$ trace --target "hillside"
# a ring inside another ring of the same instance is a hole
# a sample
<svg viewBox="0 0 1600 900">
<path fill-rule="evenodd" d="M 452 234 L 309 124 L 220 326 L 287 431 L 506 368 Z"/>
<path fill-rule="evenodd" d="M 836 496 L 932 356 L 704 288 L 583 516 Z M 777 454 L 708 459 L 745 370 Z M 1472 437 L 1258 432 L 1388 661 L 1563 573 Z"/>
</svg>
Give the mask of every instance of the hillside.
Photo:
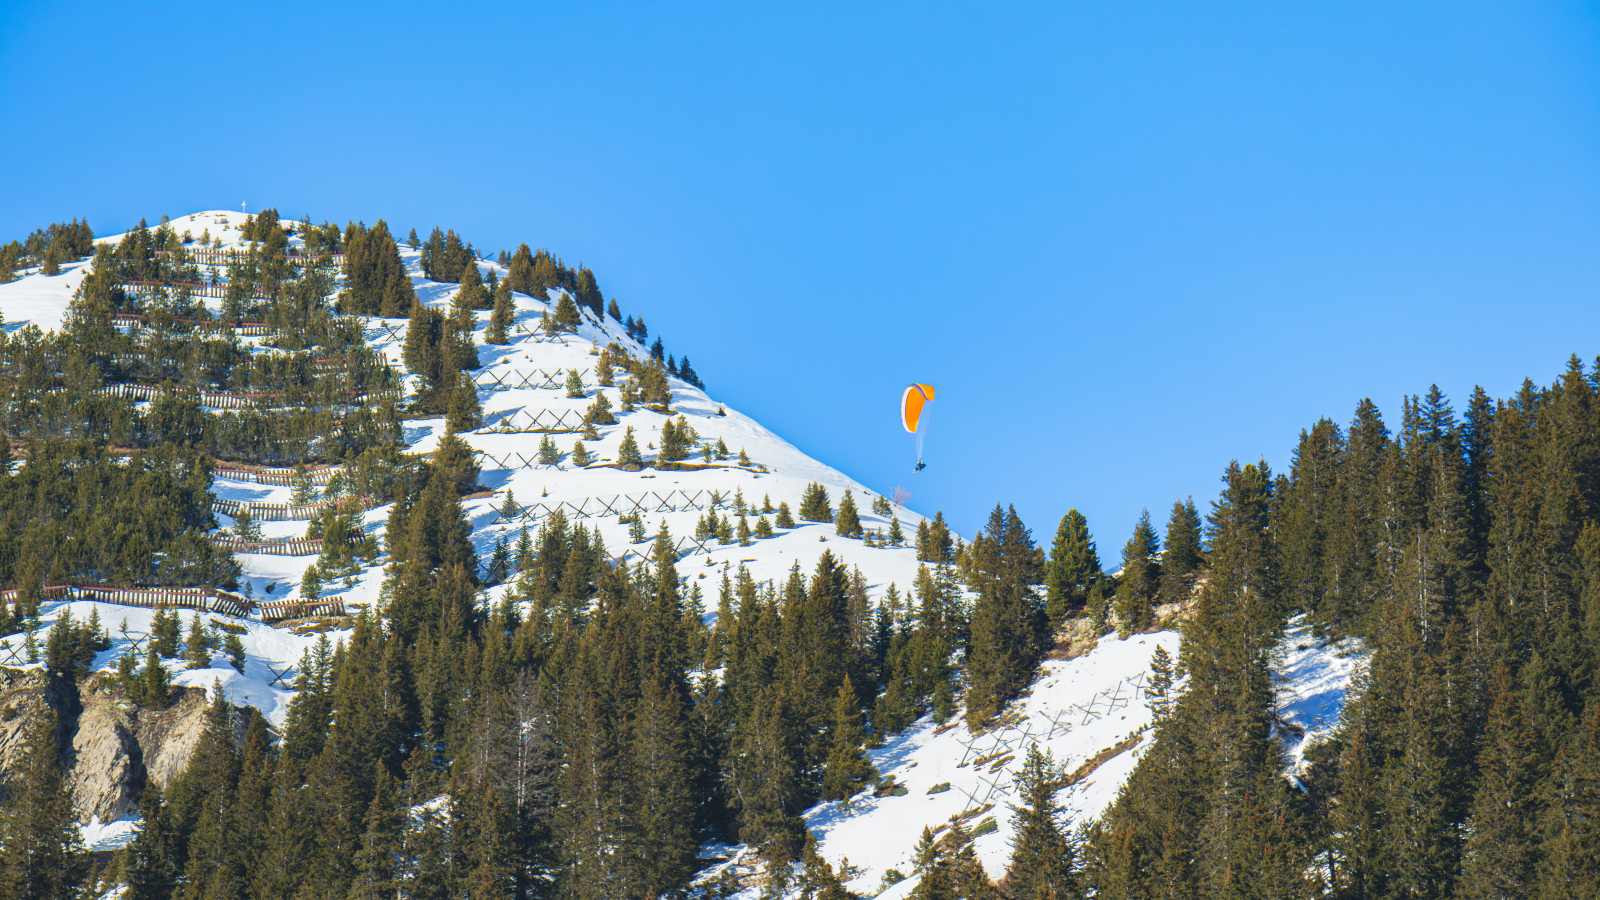
<svg viewBox="0 0 1600 900">
<path fill-rule="evenodd" d="M 551 329 L 561 291 L 549 301 L 517 293 L 507 344 L 489 344 L 492 311 L 474 311 L 471 334 L 479 365 L 468 371 L 480 410 L 463 438 L 480 470 L 460 506 L 479 571 L 493 567 L 498 547 L 515 555 L 519 542 L 536 544 L 557 517 L 568 528 L 583 525 L 600 544 L 609 565 L 649 566 L 658 532 L 670 533 L 687 608 L 700 611 L 708 634 L 725 635 L 717 607 L 733 575 L 776 594 L 793 571 L 812 573 L 824 551 L 853 576 L 874 610 L 888 594 L 910 601 L 922 564 L 910 539 L 928 520 L 815 460 L 683 378 L 669 378 L 671 414 L 629 404 L 622 386 L 600 386 L 601 350 L 648 362 L 646 338 L 612 317 L 585 312 L 573 328 Z M 352 616 L 384 614 L 392 501 L 368 506 L 350 523 L 369 538 L 368 549 L 342 561 L 336 576 L 325 552 L 318 585 L 303 580 L 325 542 L 307 538 L 307 524 L 338 470 L 313 465 L 304 471 L 218 457 L 209 490 L 217 513 L 211 537 L 232 548 L 240 570 L 226 594 L 251 611 L 210 604 L 200 618 L 215 646 L 205 664 L 160 658 L 172 686 L 186 690 L 183 724 L 150 725 L 155 711 L 138 711 L 116 734 L 143 728 L 129 753 L 149 755 L 147 777 L 135 765 L 89 774 L 90 748 L 107 740 L 99 696 L 115 696 L 119 663 L 148 649 L 158 610 L 128 604 L 194 606 L 181 587 L 116 604 L 79 581 L 44 597 L 34 624 L 0 644 L 17 666 L 57 623 L 99 622 L 110 640 L 84 666 L 86 711 L 75 716 L 68 775 L 89 847 L 112 850 L 131 838 L 142 777 L 165 786 L 204 738 L 204 693 L 218 685 L 228 704 L 257 709 L 275 734 L 291 728 L 291 707 L 319 653 L 352 640 Z M 998 826 L 975 840 L 982 861 L 998 877 L 1008 860 L 1010 773 L 1023 740 L 1042 740 L 1072 767 L 1135 736 L 1149 721 L 1141 683 L 1155 639 L 1176 653 L 1175 634 L 1107 646 L 1069 663 L 1048 663 L 1030 694 L 997 726 L 974 735 L 963 722 L 940 729 L 926 716 L 870 754 L 879 771 L 912 793 L 811 808 L 804 817 L 826 858 L 864 865 L 851 887 L 871 894 L 891 867 L 909 875 L 911 846 L 923 826 L 940 827 L 954 814 L 980 807 Z M 65 263 L 56 276 L 33 272 L 0 287 L 0 311 L 9 340 L 30 340 L 27 329 L 58 330 L 73 321 L 68 309 L 94 268 L 88 259 Z M 876 539 L 841 536 L 833 524 L 800 521 L 763 539 L 706 535 L 706 513 L 719 510 L 725 522 L 771 520 L 778 503 L 798 512 L 812 483 L 823 485 L 835 510 L 847 491 L 858 507 L 861 528 Z M 252 252 L 237 214 L 210 211 L 171 220 L 171 233 L 206 236 L 186 246 L 198 269 L 197 286 L 240 275 L 227 264 Z M 1077 816 L 1093 816 L 1113 797 L 1136 753 L 1120 753 L 1071 791 Z M 689 424 L 695 453 L 679 466 L 633 467 L 617 465 L 629 430 L 647 462 L 658 456 L 676 420 Z M 397 246 L 419 304 L 449 315 L 462 286 L 424 278 L 423 250 Z M 420 460 L 437 451 L 448 430 L 446 417 L 411 414 L 401 419 L 399 450 Z M 357 317 L 365 347 L 393 366 L 405 355 L 407 320 Z M 485 582 L 478 592 L 481 609 L 521 606 L 521 618 L 535 614 L 515 572 Z M 573 459 L 585 412 L 603 394 L 616 414 L 616 424 L 591 425 L 585 466 Z M 231 337 L 245 354 L 264 359 L 281 353 L 274 330 L 241 328 Z M 199 393 L 198 406 L 214 417 L 237 405 L 225 389 Z M 721 850 L 714 841 L 705 855 L 735 854 L 735 870 L 750 873 L 755 848 Z M 214 317 L 227 314 L 219 286 L 192 300 Z M 510 266 L 479 259 L 479 275 L 492 284 L 512 277 Z M 243 650 L 236 668 L 220 650 L 222 634 L 235 633 Z M 132 395 L 135 409 L 149 416 L 163 389 Z M 402 391 L 415 397 L 428 389 L 421 375 L 407 373 Z M 247 543 L 241 544 L 238 506 L 254 510 Z M 310 254 L 304 229 L 286 242 L 285 252 Z M 703 691 L 725 671 L 713 667 L 691 675 Z M 894 519 L 907 537 L 899 546 L 882 546 Z M 881 615 L 891 629 L 911 613 L 898 607 Z M 99 238 L 102 247 L 126 246 L 128 234 Z M 541 442 L 554 439 L 556 456 L 540 461 Z M 330 289 L 349 289 L 349 274 L 340 274 Z M 196 615 L 179 609 L 186 632 Z M 704 881 L 721 873 L 715 865 L 698 876 Z M 982 770 L 966 763 L 986 755 Z"/>
<path fill-rule="evenodd" d="M 1175 731 L 1156 711 L 1185 709 L 1190 672 L 1164 690 L 1157 675 L 1182 655 L 1174 626 L 1197 614 L 1203 643 L 1223 592 L 1193 587 L 1229 543 L 1226 494 L 1205 537 L 1193 502 L 1176 504 L 1164 551 L 1146 515 L 1115 574 L 1104 574 L 1081 516 L 1069 511 L 1047 560 L 1020 519 L 1000 508 L 972 542 L 823 464 L 717 399 L 634 318 L 605 307 L 593 274 L 540 252 L 479 259 L 451 233 L 412 247 L 375 228 L 290 225 L 212 210 L 98 241 L 99 253 L 0 285 L 6 357 L 16 387 L 2 411 L 14 441 L 0 567 L 8 576 L 0 666 L 9 666 L 0 749 L 10 790 L 25 790 L 40 723 L 55 723 L 65 788 L 87 849 L 125 850 L 102 883 L 143 883 L 154 833 L 178 834 L 178 865 L 213 867 L 268 897 L 297 884 L 319 890 L 460 883 L 471 870 L 529 897 L 555 883 L 563 896 L 642 896 L 658 890 L 747 897 L 820 890 L 903 898 L 938 871 L 976 898 L 1012 864 L 1034 748 L 1048 754 L 1060 840 L 1076 848 L 1073 881 L 1107 871 L 1097 823 L 1139 796 L 1141 763 Z M 1347 691 L 1368 657 L 1359 638 L 1334 639 L 1307 611 L 1284 607 L 1267 620 L 1269 693 L 1257 695 L 1279 791 L 1326 791 L 1324 747 L 1339 739 Z M 249 842 L 207 839 L 201 806 L 243 800 L 228 825 Z M 303 865 L 262 868 L 257 860 L 293 845 Z M 435 280 L 460 262 L 460 281 Z"/>
</svg>

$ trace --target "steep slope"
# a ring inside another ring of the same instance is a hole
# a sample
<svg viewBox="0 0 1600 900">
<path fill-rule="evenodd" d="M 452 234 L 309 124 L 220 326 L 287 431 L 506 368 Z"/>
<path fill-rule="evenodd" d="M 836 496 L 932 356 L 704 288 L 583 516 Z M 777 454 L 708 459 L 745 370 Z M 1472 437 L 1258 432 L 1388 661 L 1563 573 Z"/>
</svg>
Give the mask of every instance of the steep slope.
<svg viewBox="0 0 1600 900">
<path fill-rule="evenodd" d="M 808 572 L 824 550 L 862 573 L 875 596 L 892 583 L 907 591 L 919 566 L 910 547 L 867 547 L 862 540 L 839 537 L 831 525 L 807 522 L 744 546 L 692 538 L 707 509 L 731 517 L 736 497 L 750 503 L 752 524 L 765 500 L 797 509 L 802 492 L 811 481 L 825 485 L 836 504 L 847 490 L 854 494 L 865 529 L 888 531 L 890 518 L 870 512 L 875 492 L 802 453 L 752 419 L 678 378 L 670 380 L 672 410 L 684 416 L 702 444 L 727 446 L 729 455 L 683 470 L 627 471 L 612 465 L 628 428 L 649 462 L 669 417 L 642 407 L 624 414 L 619 388 L 598 386 L 595 371 L 598 348 L 613 342 L 638 359 L 649 354 L 616 320 L 587 317 L 571 334 L 551 334 L 539 325 L 557 304 L 518 294 L 516 320 L 506 347 L 483 344 L 489 312 L 479 312 L 475 340 L 483 367 L 470 373 L 478 387 L 485 428 L 462 436 L 478 454 L 483 491 L 463 501 L 481 563 L 487 563 L 497 541 L 514 542 L 524 530 L 535 531 L 554 512 L 599 531 L 610 556 L 636 562 L 649 550 L 649 541 L 664 526 L 685 554 L 678 566 L 687 581 L 713 594 L 721 575 L 743 566 L 759 581 L 783 579 L 796 564 Z M 238 631 L 246 649 L 242 672 L 217 655 L 210 667 L 187 669 L 167 661 L 175 685 L 205 689 L 219 683 L 230 702 L 257 707 L 275 727 L 283 727 L 298 661 L 324 636 L 335 643 L 347 634 L 348 620 L 331 619 L 286 627 L 214 612 L 202 616 L 213 627 Z M 14 336 L 27 327 L 58 329 L 90 262 L 66 265 L 61 276 L 29 275 L 0 287 L 0 308 L 6 333 Z M 83 600 L 46 603 L 33 636 L 37 642 L 62 615 L 81 623 L 96 615 L 110 633 L 112 646 L 94 659 L 93 670 L 110 673 L 127 652 L 142 652 L 154 610 Z M 303 573 L 316 556 L 241 551 L 241 593 L 262 602 L 304 599 Z M 497 433 L 561 421 L 564 432 L 602 392 L 617 412 L 618 424 L 599 426 L 600 439 L 587 444 L 596 461 L 583 468 L 571 462 L 573 433 L 551 434 L 563 453 L 554 465 L 537 464 L 542 432 Z M 339 602 L 346 613 L 378 604 L 388 558 L 382 552 L 352 577 L 326 585 L 317 599 Z M 219 470 L 212 489 L 218 500 L 255 505 L 289 504 L 294 490 L 286 483 L 265 484 L 246 470 Z M 245 249 L 237 214 L 210 210 L 170 221 L 175 232 L 207 233 L 220 241 L 220 250 Z M 447 309 L 459 287 L 422 278 L 419 253 L 401 246 L 414 289 L 425 305 Z M 403 349 L 406 320 L 364 319 L 367 341 L 396 365 Z M 434 450 L 445 429 L 443 417 L 406 420 L 404 453 L 425 454 Z M 303 537 L 304 521 L 259 521 L 264 541 Z M 0 665 L 26 665 L 25 634 L 0 643 Z M 391 506 L 365 511 L 361 526 L 382 543 Z M 636 512 L 646 527 L 646 543 L 630 542 L 630 524 L 618 520 L 623 512 Z M 572 369 L 583 374 L 583 397 L 569 397 L 563 383 Z M 893 512 L 909 535 L 922 517 L 898 506 Z M 273 352 L 261 338 L 240 338 L 251 353 Z M 491 603 L 515 587 L 511 582 L 486 589 Z M 78 806 L 85 811 L 102 807 L 99 797 L 83 797 Z M 504 279 L 508 270 L 485 261 L 479 267 Z M 119 234 L 98 239 L 115 244 Z"/>
</svg>

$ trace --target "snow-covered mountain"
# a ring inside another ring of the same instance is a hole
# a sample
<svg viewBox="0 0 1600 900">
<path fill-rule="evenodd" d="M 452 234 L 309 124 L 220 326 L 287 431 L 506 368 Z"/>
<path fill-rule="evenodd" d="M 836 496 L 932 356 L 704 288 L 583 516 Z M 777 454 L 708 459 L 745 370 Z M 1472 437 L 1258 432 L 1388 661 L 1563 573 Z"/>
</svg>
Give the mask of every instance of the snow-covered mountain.
<svg viewBox="0 0 1600 900">
<path fill-rule="evenodd" d="M 482 367 L 472 373 L 486 426 L 462 436 L 479 455 L 483 492 L 463 500 L 475 548 L 486 564 L 498 541 L 510 544 L 554 510 L 601 533 L 608 554 L 637 561 L 650 550 L 621 514 L 638 512 L 650 537 L 665 526 L 685 554 L 676 567 L 689 584 L 700 583 L 712 618 L 720 576 L 744 566 L 757 581 L 781 581 L 796 563 L 808 572 L 824 550 L 863 574 L 875 601 L 893 584 L 906 593 L 920 566 L 913 548 L 877 546 L 837 535 L 833 526 L 806 522 L 746 545 L 692 540 L 698 522 L 714 501 L 726 514 L 738 498 L 755 507 L 785 503 L 795 510 L 808 483 L 824 484 L 835 503 L 851 491 L 867 530 L 888 532 L 893 516 L 910 537 L 923 516 L 895 505 L 888 516 L 871 511 L 878 491 L 808 456 L 757 422 L 690 383 L 671 379 L 672 410 L 685 416 L 701 443 L 726 445 L 728 457 L 698 469 L 630 471 L 610 466 L 629 427 L 648 459 L 670 418 L 642 407 L 624 414 L 618 388 L 599 387 L 594 369 L 600 348 L 614 342 L 641 359 L 649 352 L 612 319 L 587 317 L 573 334 L 549 334 L 539 324 L 556 304 L 519 294 L 509 345 L 486 345 L 487 311 L 479 314 L 477 341 Z M 871 753 L 877 769 L 899 789 L 816 806 L 805 816 L 824 856 L 845 869 L 851 890 L 890 898 L 906 896 L 916 884 L 911 852 L 924 827 L 942 829 L 954 818 L 976 833 L 975 850 L 992 878 L 1003 875 L 1009 854 L 1012 779 L 1030 741 L 1048 749 L 1064 771 L 1080 775 L 1060 796 L 1073 822 L 1092 820 L 1112 801 L 1143 750 L 1151 717 L 1144 681 L 1157 646 L 1177 657 L 1179 634 L 1165 631 L 1120 640 L 1107 635 L 1090 652 L 1069 660 L 1046 660 L 1030 692 L 992 729 L 974 735 L 959 719 L 942 728 L 925 718 Z M 285 724 L 294 668 L 321 636 L 337 641 L 347 632 L 325 625 L 282 627 L 254 618 L 209 613 L 205 618 L 241 628 L 246 660 L 241 673 L 219 655 L 210 668 L 184 669 L 171 663 L 173 683 L 203 689 L 219 683 L 230 702 L 255 706 L 279 729 Z M 1282 718 L 1314 736 L 1334 722 L 1355 663 L 1315 652 L 1309 637 L 1296 632 L 1284 666 Z M 60 275 L 29 274 L 0 288 L 0 311 L 8 334 L 30 325 L 57 330 L 90 262 L 64 264 Z M 112 634 L 114 646 L 98 655 L 93 668 L 108 671 L 150 629 L 154 610 L 85 600 L 47 603 L 39 635 L 64 613 L 81 622 L 96 613 Z M 562 455 L 554 465 L 536 461 L 544 433 L 521 430 L 530 424 L 574 421 L 604 391 L 619 417 L 585 446 L 597 461 L 586 467 L 572 462 L 573 433 L 550 434 Z M 240 552 L 245 584 L 256 601 L 300 597 L 302 574 L 315 557 Z M 386 558 L 381 554 L 352 578 L 324 585 L 320 596 L 340 601 L 346 612 L 379 604 Z M 292 490 L 287 484 L 263 484 L 241 472 L 220 471 L 213 487 L 217 499 L 250 504 L 289 504 Z M 219 237 L 223 248 L 244 248 L 238 212 L 207 211 L 171 220 L 173 230 Z M 404 319 L 365 319 L 366 341 L 398 366 L 407 326 Z M 423 278 L 418 253 L 401 245 L 414 290 L 424 305 L 447 308 L 459 287 Z M 443 418 L 406 420 L 404 453 L 428 454 L 446 432 Z M 751 872 L 748 848 L 708 847 L 706 857 L 723 859 L 702 876 Z M 103 848 L 127 837 L 131 823 L 90 824 L 85 836 Z M 305 522 L 262 521 L 266 539 L 302 536 Z M 382 505 L 364 513 L 363 529 L 382 539 L 391 507 Z M 583 397 L 569 397 L 563 384 L 572 369 L 582 374 Z M 515 587 L 510 582 L 485 589 L 492 604 Z M 506 278 L 507 270 L 482 260 L 480 270 Z"/>
</svg>

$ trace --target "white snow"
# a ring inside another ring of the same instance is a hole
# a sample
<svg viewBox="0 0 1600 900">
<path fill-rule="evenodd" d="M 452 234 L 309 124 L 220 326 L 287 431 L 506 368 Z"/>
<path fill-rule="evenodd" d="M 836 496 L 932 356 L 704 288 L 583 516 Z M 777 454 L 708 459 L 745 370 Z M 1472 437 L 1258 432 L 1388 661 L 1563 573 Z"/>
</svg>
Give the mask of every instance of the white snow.
<svg viewBox="0 0 1600 900">
<path fill-rule="evenodd" d="M 1342 713 L 1352 682 L 1367 660 L 1367 650 L 1356 637 L 1334 642 L 1316 637 L 1305 615 L 1300 614 L 1287 621 L 1284 635 L 1273 655 L 1273 677 L 1275 685 L 1275 714 L 1281 725 L 1274 730 L 1282 745 L 1286 761 L 1285 776 L 1297 784 L 1304 767 L 1305 755 L 1312 747 L 1331 736 L 1340 726 Z"/>
<path fill-rule="evenodd" d="M 1068 775 L 1091 759 L 1146 730 L 1152 718 L 1143 687 L 1156 646 L 1176 655 L 1179 635 L 1168 630 L 1119 640 L 1108 635 L 1093 652 L 1069 661 L 1045 661 L 1029 694 L 1015 702 L 996 728 L 974 735 L 958 717 L 942 730 L 927 716 L 871 754 L 880 774 L 908 788 L 903 796 L 874 797 L 866 791 L 846 803 L 827 802 L 810 809 L 805 820 L 819 841 L 819 850 L 837 869 L 847 862 L 855 874 L 846 887 L 869 896 L 879 890 L 885 873 L 894 868 L 907 879 L 877 895 L 885 900 L 909 895 L 919 880 L 912 868 L 912 851 L 924 827 L 941 828 L 954 816 L 989 807 L 963 824 L 969 832 L 991 817 L 998 829 L 975 838 L 974 849 L 992 880 L 1003 876 L 1010 853 L 1012 803 L 1017 801 L 1013 781 L 1030 743 L 1037 742 Z M 1096 819 L 1113 800 L 1146 746 L 1144 740 L 1107 760 L 1081 781 L 1057 795 L 1070 825 Z M 753 865 L 746 855 L 708 870 L 704 878 L 715 878 L 728 864 L 747 874 Z M 929 789 L 948 783 L 949 787 L 931 795 Z M 740 897 L 755 897 L 754 887 Z"/>
<path fill-rule="evenodd" d="M 808 456 L 758 423 L 681 380 L 671 379 L 673 410 L 682 413 L 703 442 L 725 441 L 731 457 L 706 470 L 626 472 L 609 466 L 629 425 L 646 459 L 653 458 L 666 417 L 644 409 L 623 414 L 619 388 L 600 388 L 594 369 L 597 349 L 614 340 L 639 359 L 649 352 L 614 322 L 586 319 L 574 335 L 539 335 L 539 318 L 555 305 L 519 294 L 511 344 L 500 348 L 482 343 L 489 312 L 478 313 L 479 397 L 487 424 L 580 413 L 604 390 L 619 420 L 585 445 L 601 464 L 576 469 L 569 454 L 578 434 L 551 435 L 564 456 L 556 466 L 525 465 L 514 454 L 534 461 L 542 434 L 463 434 L 470 446 L 484 454 L 480 481 L 493 495 L 464 501 L 475 547 L 485 563 L 498 538 L 513 544 L 524 523 L 500 521 L 497 512 L 512 491 L 518 506 L 563 510 L 569 521 L 598 530 L 609 553 L 637 561 L 650 547 L 628 543 L 628 527 L 615 515 L 632 507 L 618 496 L 653 499 L 642 519 L 651 538 L 664 523 L 675 538 L 691 538 L 703 510 L 684 508 L 682 497 L 722 496 L 721 516 L 731 515 L 735 492 L 758 508 L 765 498 L 797 510 L 802 491 L 813 480 L 826 486 L 836 507 L 846 489 L 852 491 L 865 528 L 887 531 L 889 520 L 870 511 L 876 492 Z M 993 879 L 1002 876 L 1009 853 L 1012 780 L 1030 740 L 1042 744 L 1066 773 L 1145 730 L 1151 719 L 1142 681 L 1157 645 L 1177 657 L 1178 634 L 1163 632 L 1120 640 L 1110 637 L 1078 660 L 1045 663 L 1032 689 L 993 730 L 973 736 L 959 720 L 942 730 L 925 718 L 872 754 L 879 771 L 908 789 L 904 796 L 858 796 L 849 804 L 823 803 L 805 814 L 825 856 L 837 865 L 849 858 L 851 890 L 877 893 L 886 870 L 896 869 L 909 878 L 879 896 L 904 897 L 915 887 L 910 854 L 924 826 L 941 827 L 954 815 L 993 804 L 965 823 L 969 831 L 992 817 L 998 828 L 975 839 L 976 852 Z M 784 579 L 795 562 L 808 573 L 824 549 L 862 572 L 876 599 L 891 582 L 907 594 L 919 566 L 912 548 L 876 548 L 836 535 L 831 525 L 804 524 L 766 540 L 694 548 L 677 566 L 686 583 L 700 583 L 708 611 L 715 612 L 720 576 L 744 565 L 758 581 Z M 212 667 L 193 671 L 169 661 L 175 683 L 207 688 L 219 680 L 230 701 L 254 706 L 282 728 L 292 695 L 283 676 L 320 637 L 211 613 L 201 617 L 243 626 L 247 660 L 242 674 L 218 655 Z M 1317 646 L 1301 624 L 1286 637 L 1279 670 L 1279 716 L 1307 730 L 1306 739 L 1289 748 L 1294 758 L 1333 727 L 1359 650 Z M 9 334 L 29 323 L 56 330 L 89 263 L 80 261 L 53 278 L 34 274 L 0 287 L 0 310 Z M 97 608 L 114 646 L 96 658 L 95 669 L 109 669 L 149 630 L 154 611 L 99 603 L 48 603 L 37 639 L 65 609 L 82 622 Z M 1059 795 L 1071 822 L 1093 820 L 1113 800 L 1147 744 L 1141 740 Z M 310 558 L 241 553 L 244 581 L 258 601 L 295 596 Z M 208 230 L 227 247 L 241 247 L 239 212 L 209 211 L 171 220 L 176 232 Z M 327 590 L 351 607 L 377 603 L 387 557 L 382 555 L 348 588 L 334 582 Z M 217 497 L 255 503 L 287 503 L 291 490 L 219 476 L 213 485 Z M 431 306 L 447 307 L 458 288 L 421 277 L 419 253 L 400 246 L 419 298 Z M 365 321 L 368 342 L 398 366 L 406 323 L 373 318 Z M 442 419 L 406 420 L 405 453 L 433 451 L 445 431 Z M 131 821 L 84 825 L 85 842 L 109 846 L 131 835 Z M 302 535 L 304 522 L 260 522 L 265 537 Z M 567 398 L 561 382 L 574 367 L 584 374 L 585 397 Z M 368 511 L 363 527 L 382 538 L 390 507 Z M 895 506 L 904 534 L 913 536 L 921 516 Z M 522 384 L 540 371 L 558 376 L 551 388 Z M 731 865 L 742 866 L 747 848 L 706 848 L 724 854 L 744 853 Z M 485 590 L 491 602 L 513 588 L 510 584 Z M 505 277 L 507 270 L 485 261 L 479 266 Z M 751 458 L 749 469 L 736 464 L 741 449 Z M 930 795 L 929 788 L 948 782 L 950 788 Z M 677 510 L 658 509 L 675 496 Z"/>
<path fill-rule="evenodd" d="M 103 823 L 95 816 L 88 823 L 80 825 L 80 832 L 85 850 L 92 852 L 105 852 L 118 850 L 132 840 L 137 833 L 138 819 L 129 817 Z"/>
</svg>

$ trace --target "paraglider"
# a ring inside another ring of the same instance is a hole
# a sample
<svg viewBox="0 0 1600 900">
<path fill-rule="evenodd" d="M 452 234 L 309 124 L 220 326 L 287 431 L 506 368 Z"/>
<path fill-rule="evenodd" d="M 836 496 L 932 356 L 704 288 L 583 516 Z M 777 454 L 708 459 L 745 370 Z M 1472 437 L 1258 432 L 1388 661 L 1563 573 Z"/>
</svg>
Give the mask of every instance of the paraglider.
<svg viewBox="0 0 1600 900">
<path fill-rule="evenodd" d="M 916 436 L 917 464 L 912 471 L 921 472 L 926 465 L 922 458 L 924 431 L 924 406 L 935 399 L 935 390 L 931 385 L 913 383 L 907 386 L 903 394 L 901 406 L 902 422 L 906 430 Z"/>
</svg>

